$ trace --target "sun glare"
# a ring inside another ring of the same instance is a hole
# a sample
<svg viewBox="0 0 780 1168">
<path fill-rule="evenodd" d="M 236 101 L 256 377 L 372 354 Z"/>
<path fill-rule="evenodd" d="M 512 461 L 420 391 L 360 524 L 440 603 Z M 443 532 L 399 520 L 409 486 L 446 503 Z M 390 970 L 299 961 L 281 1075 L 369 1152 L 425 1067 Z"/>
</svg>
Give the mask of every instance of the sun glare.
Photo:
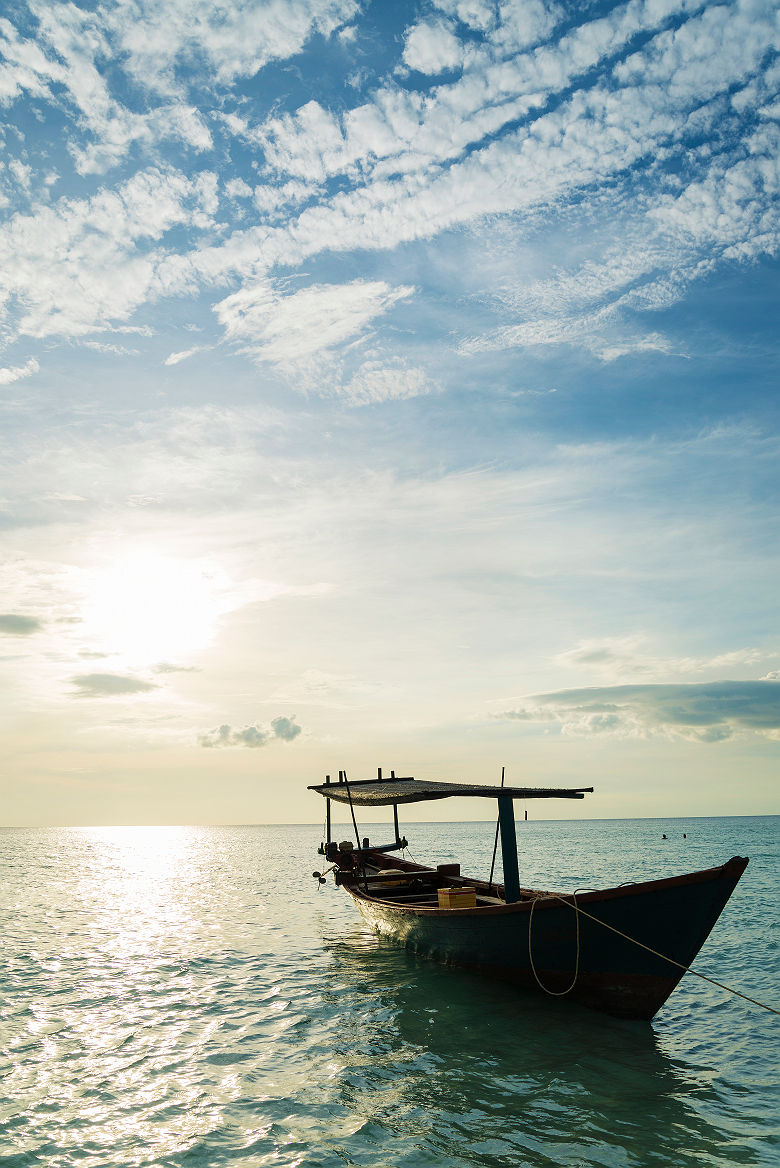
<svg viewBox="0 0 780 1168">
<path fill-rule="evenodd" d="M 226 578 L 222 570 L 203 561 L 190 560 L 147 550 L 134 550 L 125 553 L 97 575 L 89 588 L 84 629 L 103 652 L 121 656 L 129 662 L 147 664 L 186 656 L 204 647 L 213 637 L 218 616 L 225 610 Z"/>
</svg>

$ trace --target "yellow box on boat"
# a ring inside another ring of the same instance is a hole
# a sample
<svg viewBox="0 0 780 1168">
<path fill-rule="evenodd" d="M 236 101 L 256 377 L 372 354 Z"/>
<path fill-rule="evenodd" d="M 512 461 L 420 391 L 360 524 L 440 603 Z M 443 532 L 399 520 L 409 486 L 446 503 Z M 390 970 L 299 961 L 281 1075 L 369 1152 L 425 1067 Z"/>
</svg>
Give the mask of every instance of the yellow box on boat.
<svg viewBox="0 0 780 1168">
<path fill-rule="evenodd" d="M 474 888 L 470 887 L 455 887 L 451 888 L 442 888 L 438 889 L 438 906 L 441 908 L 472 908 L 476 907 L 476 893 Z"/>
</svg>

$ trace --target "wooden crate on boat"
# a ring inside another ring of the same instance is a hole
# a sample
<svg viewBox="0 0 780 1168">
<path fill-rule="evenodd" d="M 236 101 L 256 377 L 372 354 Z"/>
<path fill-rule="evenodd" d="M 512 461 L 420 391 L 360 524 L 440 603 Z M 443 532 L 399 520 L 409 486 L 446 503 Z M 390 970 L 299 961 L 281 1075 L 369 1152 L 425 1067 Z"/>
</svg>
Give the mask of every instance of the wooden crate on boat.
<svg viewBox="0 0 780 1168">
<path fill-rule="evenodd" d="M 441 908 L 476 908 L 476 892 L 474 887 L 462 887 L 442 888 L 438 890 L 438 906 Z"/>
</svg>

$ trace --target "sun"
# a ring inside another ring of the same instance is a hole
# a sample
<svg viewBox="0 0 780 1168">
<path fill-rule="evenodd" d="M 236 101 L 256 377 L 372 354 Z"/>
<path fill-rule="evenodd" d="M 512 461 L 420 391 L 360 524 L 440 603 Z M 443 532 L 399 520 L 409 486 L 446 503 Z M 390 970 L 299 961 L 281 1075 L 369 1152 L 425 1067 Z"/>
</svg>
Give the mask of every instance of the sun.
<svg viewBox="0 0 780 1168">
<path fill-rule="evenodd" d="M 227 579 L 220 568 L 206 561 L 180 557 L 145 548 L 133 548 L 122 553 L 108 566 L 95 574 L 89 586 L 82 630 L 100 652 L 121 657 L 129 664 L 145 665 L 187 657 L 206 646 L 213 638 L 219 616 L 226 610 Z"/>
</svg>

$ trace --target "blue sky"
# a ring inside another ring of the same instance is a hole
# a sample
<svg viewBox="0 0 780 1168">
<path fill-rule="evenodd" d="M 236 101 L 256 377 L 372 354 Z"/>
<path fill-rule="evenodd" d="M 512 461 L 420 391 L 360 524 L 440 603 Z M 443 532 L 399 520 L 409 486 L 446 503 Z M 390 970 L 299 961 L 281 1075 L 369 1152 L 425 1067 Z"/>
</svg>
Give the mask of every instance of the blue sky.
<svg viewBox="0 0 780 1168">
<path fill-rule="evenodd" d="M 331 0 L 242 3 L 147 0 L 78 4 L 12 2 L 0 22 L 0 260 L 3 576 L 0 649 L 3 689 L 5 822 L 245 822 L 318 818 L 302 790 L 328 770 L 366 777 L 378 765 L 425 777 L 493 781 L 503 764 L 513 783 L 595 783 L 597 795 L 577 812 L 597 816 L 776 812 L 780 687 L 777 599 L 780 16 L 771 3 L 704 4 L 674 0 L 566 5 L 465 0 L 394 4 Z"/>
</svg>

